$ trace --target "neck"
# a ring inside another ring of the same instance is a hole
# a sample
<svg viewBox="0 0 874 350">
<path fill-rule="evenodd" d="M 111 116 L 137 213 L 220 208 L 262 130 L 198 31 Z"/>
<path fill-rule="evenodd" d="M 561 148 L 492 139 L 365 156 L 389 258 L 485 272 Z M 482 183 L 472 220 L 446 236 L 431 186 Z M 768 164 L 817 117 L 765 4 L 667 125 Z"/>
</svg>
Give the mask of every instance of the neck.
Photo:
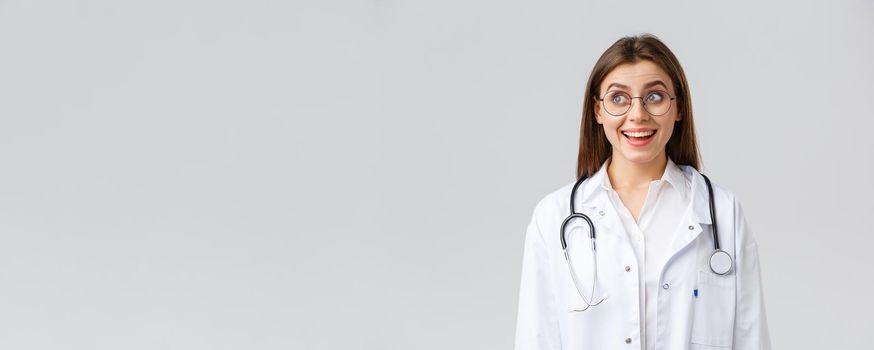
<svg viewBox="0 0 874 350">
<path fill-rule="evenodd" d="M 632 162 L 620 156 L 617 157 L 615 153 L 611 156 L 607 171 L 611 186 L 616 190 L 647 189 L 651 181 L 661 179 L 667 166 L 667 156 L 663 151 L 661 155 L 649 162 L 643 163 Z"/>
</svg>

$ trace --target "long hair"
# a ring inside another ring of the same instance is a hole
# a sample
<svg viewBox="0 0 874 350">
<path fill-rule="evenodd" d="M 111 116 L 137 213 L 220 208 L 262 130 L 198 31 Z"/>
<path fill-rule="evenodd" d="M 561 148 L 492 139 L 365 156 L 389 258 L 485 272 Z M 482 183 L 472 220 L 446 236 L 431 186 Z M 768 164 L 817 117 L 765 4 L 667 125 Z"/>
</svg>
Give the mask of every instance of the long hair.
<svg viewBox="0 0 874 350">
<path fill-rule="evenodd" d="M 600 87 L 603 80 L 614 68 L 625 63 L 635 63 L 642 60 L 651 61 L 663 69 L 671 79 L 676 96 L 676 105 L 681 116 L 680 121 L 674 123 L 672 135 L 666 145 L 666 154 L 678 165 L 689 165 L 700 171 L 700 158 L 696 139 L 689 86 L 684 72 L 677 58 L 664 43 L 652 34 L 645 33 L 640 35 L 620 38 L 603 53 L 594 66 L 587 83 L 584 97 L 576 178 L 578 180 L 583 176 L 588 177 L 594 174 L 612 153 L 612 146 L 607 138 L 603 129 L 595 118 L 595 109 L 601 94 Z"/>
</svg>

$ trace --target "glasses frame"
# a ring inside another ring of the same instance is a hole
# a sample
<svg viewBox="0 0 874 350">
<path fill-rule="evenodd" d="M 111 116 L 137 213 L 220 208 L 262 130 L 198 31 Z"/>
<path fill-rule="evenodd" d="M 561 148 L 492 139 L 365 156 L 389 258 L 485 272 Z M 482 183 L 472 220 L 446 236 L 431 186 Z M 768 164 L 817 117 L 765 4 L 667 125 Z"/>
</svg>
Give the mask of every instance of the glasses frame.
<svg viewBox="0 0 874 350">
<path fill-rule="evenodd" d="M 620 114 L 616 114 L 610 113 L 604 101 L 604 98 L 596 98 L 601 102 L 602 106 L 607 113 L 613 116 L 622 116 L 628 113 L 631 109 L 633 107 L 634 99 L 637 98 L 641 99 L 641 103 L 643 103 L 644 110 L 648 113 L 653 116 L 661 116 L 666 114 L 671 108 L 671 106 L 676 98 L 676 96 L 671 97 L 666 90 L 654 90 L 649 92 L 646 96 L 631 96 L 627 93 L 623 91 L 617 91 L 629 96 L 631 101 L 628 107 L 624 112 Z M 654 114 L 648 110 L 644 97 L 646 97 L 654 92 L 662 92 L 669 97 L 669 103 L 668 107 L 664 113 L 660 114 Z M 604 97 L 612 91 L 612 90 L 605 93 Z"/>
</svg>

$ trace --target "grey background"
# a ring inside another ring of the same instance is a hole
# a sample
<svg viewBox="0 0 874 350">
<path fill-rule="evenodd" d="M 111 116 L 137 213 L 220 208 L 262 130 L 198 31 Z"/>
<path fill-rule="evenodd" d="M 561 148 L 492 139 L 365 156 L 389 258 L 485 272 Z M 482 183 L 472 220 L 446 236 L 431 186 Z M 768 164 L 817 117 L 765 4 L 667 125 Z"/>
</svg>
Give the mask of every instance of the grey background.
<svg viewBox="0 0 874 350">
<path fill-rule="evenodd" d="M 659 36 L 677 54 L 688 75 L 706 174 L 739 196 L 760 246 L 766 303 L 775 349 L 866 349 L 874 316 L 871 255 L 874 164 L 871 109 L 874 75 L 874 4 L 869 1 L 774 2 L 702 1 L 642 2 L 394 1 L 0 1 L 0 349 L 506 349 L 512 347 L 524 231 L 537 200 L 573 179 L 584 83 L 597 57 L 620 36 L 648 32 Z"/>
</svg>

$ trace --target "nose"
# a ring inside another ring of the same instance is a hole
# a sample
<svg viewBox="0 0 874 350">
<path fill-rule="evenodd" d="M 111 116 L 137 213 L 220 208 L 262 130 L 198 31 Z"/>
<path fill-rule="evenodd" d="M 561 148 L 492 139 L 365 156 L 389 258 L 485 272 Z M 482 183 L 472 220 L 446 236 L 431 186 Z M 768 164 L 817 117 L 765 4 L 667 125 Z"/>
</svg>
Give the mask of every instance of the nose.
<svg viewBox="0 0 874 350">
<path fill-rule="evenodd" d="M 645 110 L 643 100 L 642 98 L 632 98 L 631 106 L 628 112 L 628 118 L 633 121 L 647 121 L 652 116 Z"/>
</svg>

